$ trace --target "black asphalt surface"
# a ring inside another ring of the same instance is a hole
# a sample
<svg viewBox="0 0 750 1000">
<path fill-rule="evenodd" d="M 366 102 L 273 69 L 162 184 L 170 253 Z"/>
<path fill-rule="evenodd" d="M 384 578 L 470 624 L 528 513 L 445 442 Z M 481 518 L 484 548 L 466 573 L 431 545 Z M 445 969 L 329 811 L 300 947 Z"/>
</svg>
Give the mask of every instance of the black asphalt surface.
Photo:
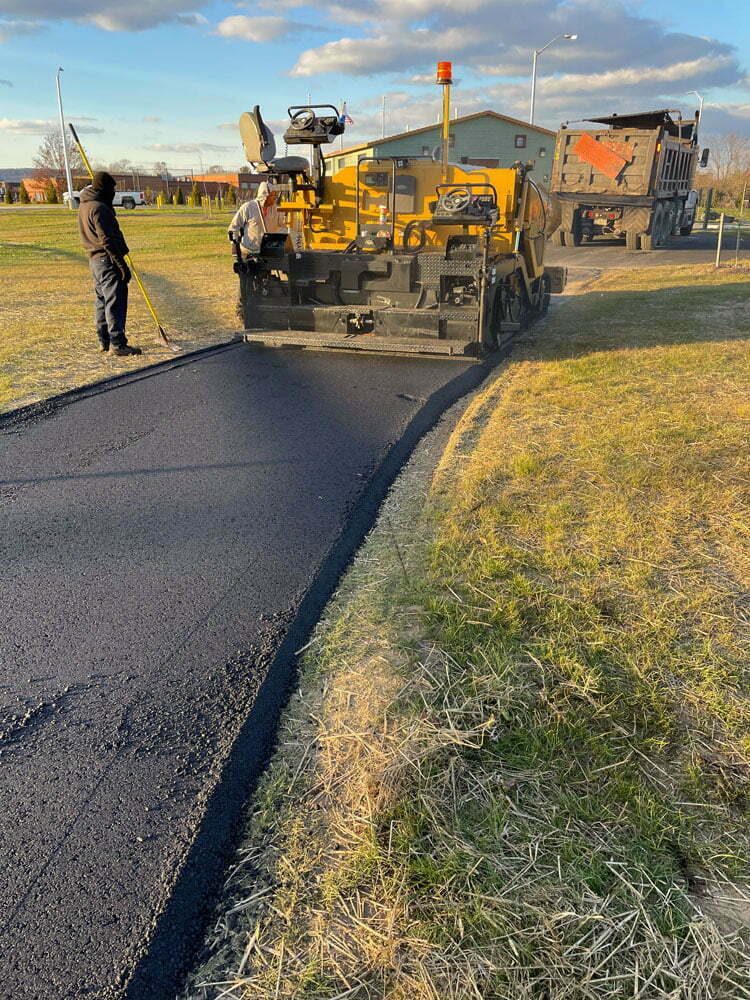
<svg viewBox="0 0 750 1000">
<path fill-rule="evenodd" d="M 0 422 L 0 515 L 2 556 L 0 662 L 0 996 L 15 1000 L 52 1000 L 168 997 L 187 960 L 226 858 L 235 818 L 266 754 L 280 705 L 293 675 L 293 656 L 319 614 L 342 568 L 371 522 L 380 498 L 417 439 L 445 407 L 482 379 L 484 367 L 440 360 L 269 350 L 237 345 L 151 373 L 141 373 L 18 423 Z"/>
<path fill-rule="evenodd" d="M 584 242 L 581 246 L 557 248 L 548 243 L 545 259 L 548 264 L 564 265 L 569 268 L 571 278 L 575 279 L 575 269 L 599 271 L 613 269 L 628 269 L 659 266 L 677 266 L 713 263 L 715 259 L 718 235 L 716 230 L 696 228 L 689 237 L 671 237 L 664 247 L 650 252 L 626 250 L 624 241 L 597 237 L 591 242 Z M 726 226 L 722 241 L 722 264 L 728 264 L 734 261 L 737 241 L 735 226 Z M 750 238 L 740 238 L 740 260 L 750 259 Z"/>
</svg>

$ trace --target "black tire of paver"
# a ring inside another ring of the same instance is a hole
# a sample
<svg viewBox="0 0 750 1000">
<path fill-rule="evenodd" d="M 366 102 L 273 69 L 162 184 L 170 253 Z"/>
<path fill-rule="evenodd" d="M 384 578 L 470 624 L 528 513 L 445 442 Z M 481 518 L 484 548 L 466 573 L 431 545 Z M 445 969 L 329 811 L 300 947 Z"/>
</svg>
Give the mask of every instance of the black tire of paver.
<svg viewBox="0 0 750 1000">
<path fill-rule="evenodd" d="M 638 250 L 639 241 L 638 232 L 635 230 L 627 230 L 625 238 L 626 248 L 627 250 L 636 251 Z"/>
<path fill-rule="evenodd" d="M 640 250 L 643 251 L 651 251 L 654 247 L 652 234 L 648 233 L 641 233 L 639 238 Z"/>
<path fill-rule="evenodd" d="M 550 302 L 551 293 L 550 292 L 550 279 L 548 273 L 543 273 L 538 280 L 537 278 L 534 300 L 532 307 L 534 314 L 541 316 L 547 312 Z"/>
<path fill-rule="evenodd" d="M 563 231 L 560 229 L 556 229 L 553 233 L 551 237 L 551 242 L 553 246 L 559 247 L 564 245 L 563 240 Z"/>
</svg>

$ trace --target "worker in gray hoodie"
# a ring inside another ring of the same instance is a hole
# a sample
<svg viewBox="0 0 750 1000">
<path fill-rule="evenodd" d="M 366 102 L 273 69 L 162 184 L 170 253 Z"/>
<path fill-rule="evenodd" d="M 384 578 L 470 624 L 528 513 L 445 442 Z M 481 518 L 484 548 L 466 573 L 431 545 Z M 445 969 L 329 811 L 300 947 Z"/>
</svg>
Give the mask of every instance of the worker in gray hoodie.
<svg viewBox="0 0 750 1000">
<path fill-rule="evenodd" d="M 141 349 L 128 344 L 125 332 L 128 298 L 128 283 L 132 277 L 125 258 L 129 250 L 119 226 L 113 206 L 116 182 L 108 172 L 96 172 L 90 185 L 81 190 L 78 223 L 82 245 L 88 253 L 95 291 L 95 313 L 96 329 L 101 351 L 124 357 L 142 354 Z"/>
</svg>

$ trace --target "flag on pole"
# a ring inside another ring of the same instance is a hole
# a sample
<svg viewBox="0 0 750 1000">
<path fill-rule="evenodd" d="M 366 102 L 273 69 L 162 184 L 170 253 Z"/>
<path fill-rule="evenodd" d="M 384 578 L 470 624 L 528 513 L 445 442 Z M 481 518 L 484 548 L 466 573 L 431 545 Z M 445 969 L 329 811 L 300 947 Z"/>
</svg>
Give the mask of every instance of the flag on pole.
<svg viewBox="0 0 750 1000">
<path fill-rule="evenodd" d="M 346 102 L 344 102 L 342 106 L 342 112 L 339 119 L 339 123 L 343 125 L 353 125 L 354 123 L 352 118 L 348 115 L 346 107 Z"/>
</svg>

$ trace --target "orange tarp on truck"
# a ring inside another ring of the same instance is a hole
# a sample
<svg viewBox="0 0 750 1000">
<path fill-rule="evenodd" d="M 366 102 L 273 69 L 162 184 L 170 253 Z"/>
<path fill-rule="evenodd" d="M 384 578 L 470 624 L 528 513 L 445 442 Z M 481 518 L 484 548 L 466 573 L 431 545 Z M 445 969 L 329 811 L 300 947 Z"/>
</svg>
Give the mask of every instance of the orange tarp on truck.
<svg viewBox="0 0 750 1000">
<path fill-rule="evenodd" d="M 615 180 L 628 160 L 606 144 L 595 140 L 584 132 L 572 148 L 571 152 L 575 153 L 579 159 L 595 167 L 598 171 Z"/>
</svg>

